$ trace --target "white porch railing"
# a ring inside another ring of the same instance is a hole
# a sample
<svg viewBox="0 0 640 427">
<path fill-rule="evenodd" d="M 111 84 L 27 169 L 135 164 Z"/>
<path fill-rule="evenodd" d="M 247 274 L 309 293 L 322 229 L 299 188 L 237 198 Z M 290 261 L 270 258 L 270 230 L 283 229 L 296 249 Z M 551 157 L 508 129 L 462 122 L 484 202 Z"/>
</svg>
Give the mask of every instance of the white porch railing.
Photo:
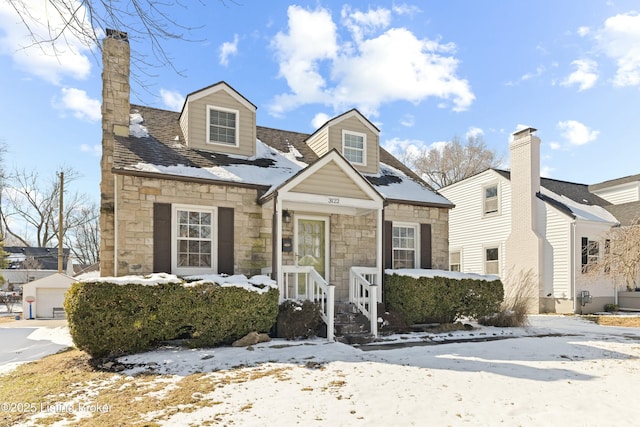
<svg viewBox="0 0 640 427">
<path fill-rule="evenodd" d="M 327 339 L 332 342 L 335 338 L 334 333 L 335 286 L 327 283 L 321 275 L 311 266 L 282 266 L 283 278 L 283 283 L 279 283 L 280 299 L 281 302 L 287 299 L 303 300 L 306 299 L 319 304 L 322 319 L 327 326 Z"/>
<path fill-rule="evenodd" d="M 382 301 L 382 290 L 377 279 L 378 276 L 376 267 L 351 267 L 350 271 L 349 290 L 349 301 L 355 305 L 370 321 L 370 328 L 371 334 L 376 338 L 378 334 L 377 327 L 378 318 L 377 311 L 377 303 Z"/>
</svg>

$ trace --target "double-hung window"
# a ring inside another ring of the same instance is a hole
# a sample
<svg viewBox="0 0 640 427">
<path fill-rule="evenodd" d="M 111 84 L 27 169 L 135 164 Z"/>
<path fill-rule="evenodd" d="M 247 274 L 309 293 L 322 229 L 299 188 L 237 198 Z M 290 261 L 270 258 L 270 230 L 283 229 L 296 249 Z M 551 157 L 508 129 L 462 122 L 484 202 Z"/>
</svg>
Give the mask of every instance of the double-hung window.
<svg viewBox="0 0 640 427">
<path fill-rule="evenodd" d="M 207 109 L 207 142 L 209 143 L 236 146 L 238 145 L 238 119 L 239 115 L 237 110 L 226 109 L 218 107 L 208 106 Z"/>
<path fill-rule="evenodd" d="M 216 271 L 214 252 L 215 243 L 215 209 L 191 206 L 175 205 L 173 209 L 173 245 L 172 256 L 173 270 L 178 274 L 196 274 L 200 272 L 212 272 Z"/>
<path fill-rule="evenodd" d="M 483 211 L 484 215 L 493 214 L 498 212 L 499 208 L 499 203 L 498 184 L 494 184 L 483 187 Z"/>
<path fill-rule="evenodd" d="M 418 244 L 419 240 L 418 231 L 418 226 L 411 224 L 394 224 L 392 232 L 393 269 L 411 268 L 417 268 L 418 264 Z"/>
<path fill-rule="evenodd" d="M 450 252 L 449 257 L 449 267 L 450 271 L 460 272 L 461 270 L 461 251 L 453 251 L 455 252 Z"/>
<path fill-rule="evenodd" d="M 499 275 L 499 247 L 487 247 L 484 249 L 485 253 L 485 274 L 490 274 Z"/>
<path fill-rule="evenodd" d="M 591 240 L 584 236 L 582 239 L 582 272 L 586 274 L 593 265 L 597 264 L 599 257 L 599 242 Z"/>
<path fill-rule="evenodd" d="M 367 134 L 343 130 L 342 137 L 343 135 L 343 154 L 345 158 L 353 164 L 362 165 L 366 165 L 366 135 Z"/>
</svg>

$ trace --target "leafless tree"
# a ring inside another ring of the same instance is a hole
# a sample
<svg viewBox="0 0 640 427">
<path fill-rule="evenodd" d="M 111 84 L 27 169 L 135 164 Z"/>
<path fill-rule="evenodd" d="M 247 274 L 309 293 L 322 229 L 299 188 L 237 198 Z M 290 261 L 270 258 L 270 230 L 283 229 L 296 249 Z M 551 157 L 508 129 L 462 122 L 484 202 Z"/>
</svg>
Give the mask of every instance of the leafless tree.
<svg viewBox="0 0 640 427">
<path fill-rule="evenodd" d="M 456 137 L 442 146 L 426 148 L 409 159 L 409 163 L 415 172 L 436 189 L 447 186 L 490 168 L 499 166 L 502 162 L 502 157 L 488 147 L 481 136 L 469 136 L 465 144 L 461 142 L 460 138 Z"/>
<path fill-rule="evenodd" d="M 177 1 L 171 2 L 148 0 L 46 0 L 47 16 L 44 20 L 34 15 L 32 2 L 25 0 L 7 0 L 29 32 L 32 44 L 38 46 L 52 46 L 56 52 L 62 46 L 66 47 L 81 44 L 92 50 L 101 48 L 101 41 L 106 27 L 129 33 L 129 40 L 140 40 L 150 47 L 153 56 L 151 60 L 137 52 L 132 54 L 133 76 L 137 81 L 141 81 L 140 76 L 149 75 L 149 67 L 171 67 L 178 72 L 164 47 L 166 40 L 183 40 L 194 41 L 188 34 L 200 27 L 180 23 L 175 17 L 177 8 L 188 9 L 194 7 L 191 2 Z M 236 2 L 232 0 L 218 0 L 223 5 Z M 200 6 L 207 6 L 203 0 L 198 0 Z"/>
<path fill-rule="evenodd" d="M 628 290 L 635 290 L 640 284 L 640 250 L 640 217 L 636 217 L 630 225 L 613 228 L 606 234 L 603 253 L 594 266 L 600 268 L 590 268 L 589 273 L 595 275 L 607 274 L 625 284 Z"/>
<path fill-rule="evenodd" d="M 100 238 L 99 221 L 99 208 L 97 204 L 81 207 L 76 214 L 85 219 L 85 221 L 80 223 L 74 228 L 69 230 L 65 237 L 66 246 L 70 248 L 74 258 L 82 264 L 93 264 L 99 261 Z"/>
<path fill-rule="evenodd" d="M 60 185 L 60 181 L 57 175 L 50 179 L 41 179 L 37 171 L 16 170 L 13 174 L 9 176 L 7 185 L 3 189 L 3 195 L 0 216 L 6 234 L 14 238 L 25 246 L 32 246 L 45 247 L 58 244 Z M 90 219 L 79 215 L 81 209 L 90 204 L 86 194 L 64 192 L 64 200 L 63 225 L 65 230 L 77 228 Z M 66 185 L 78 178 L 78 173 L 72 169 L 66 167 L 63 171 Z"/>
</svg>

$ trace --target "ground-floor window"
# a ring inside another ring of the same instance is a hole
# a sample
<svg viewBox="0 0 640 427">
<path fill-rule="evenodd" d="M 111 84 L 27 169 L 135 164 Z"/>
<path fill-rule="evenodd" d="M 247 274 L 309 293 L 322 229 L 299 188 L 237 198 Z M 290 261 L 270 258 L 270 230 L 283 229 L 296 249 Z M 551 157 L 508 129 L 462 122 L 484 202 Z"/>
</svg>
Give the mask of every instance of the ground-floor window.
<svg viewBox="0 0 640 427">
<path fill-rule="evenodd" d="M 486 247 L 484 251 L 485 253 L 485 259 L 484 263 L 485 269 L 485 274 L 492 274 L 499 275 L 499 247 Z"/>
<path fill-rule="evenodd" d="M 417 242 L 419 241 L 418 236 L 418 225 L 408 224 L 394 224 L 392 232 L 393 234 L 392 244 L 393 262 L 393 269 L 410 268 L 416 268 L 418 264 L 417 259 L 418 259 Z"/>
<path fill-rule="evenodd" d="M 599 243 L 596 241 L 590 240 L 584 236 L 582 239 L 582 272 L 584 273 L 588 272 L 590 268 L 598 262 L 599 254 Z"/>
<path fill-rule="evenodd" d="M 172 260 L 176 274 L 191 274 L 203 271 L 215 271 L 214 259 L 215 233 L 215 210 L 208 208 L 200 208 L 192 206 L 179 206 L 174 206 L 173 215 L 173 241 Z"/>
<path fill-rule="evenodd" d="M 454 271 L 459 272 L 461 271 L 461 252 L 459 251 L 454 251 L 449 254 L 449 267 L 450 271 Z"/>
</svg>

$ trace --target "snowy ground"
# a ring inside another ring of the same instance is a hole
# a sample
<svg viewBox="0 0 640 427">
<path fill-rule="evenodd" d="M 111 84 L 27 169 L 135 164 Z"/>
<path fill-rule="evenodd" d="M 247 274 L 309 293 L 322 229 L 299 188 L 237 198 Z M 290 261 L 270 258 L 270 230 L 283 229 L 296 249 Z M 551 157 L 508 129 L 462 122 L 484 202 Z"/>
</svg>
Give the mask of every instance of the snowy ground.
<svg viewBox="0 0 640 427">
<path fill-rule="evenodd" d="M 640 395 L 640 329 L 600 326 L 577 317 L 549 316 L 531 316 L 531 327 L 510 329 L 486 328 L 437 336 L 395 337 L 394 345 L 413 341 L 414 345 L 401 348 L 365 350 L 321 340 L 293 341 L 276 340 L 249 348 L 180 349 L 171 348 L 120 358 L 129 368 L 124 374 L 133 375 L 142 372 L 158 374 L 157 382 L 166 382 L 169 388 L 191 373 L 204 372 L 209 379 L 236 377 L 245 379 L 213 387 L 206 398 L 216 400 L 216 405 L 189 408 L 175 413 L 168 408 L 145 415 L 150 421 L 164 418 L 163 425 L 172 426 L 200 425 L 211 422 L 227 425 L 350 425 L 519 426 L 634 426 L 640 424 L 640 410 L 636 401 Z M 506 338 L 487 342 L 464 341 L 479 338 Z M 51 334 L 60 341 L 60 329 L 52 329 Z M 38 338 L 43 340 L 47 332 L 41 331 Z"/>
</svg>

